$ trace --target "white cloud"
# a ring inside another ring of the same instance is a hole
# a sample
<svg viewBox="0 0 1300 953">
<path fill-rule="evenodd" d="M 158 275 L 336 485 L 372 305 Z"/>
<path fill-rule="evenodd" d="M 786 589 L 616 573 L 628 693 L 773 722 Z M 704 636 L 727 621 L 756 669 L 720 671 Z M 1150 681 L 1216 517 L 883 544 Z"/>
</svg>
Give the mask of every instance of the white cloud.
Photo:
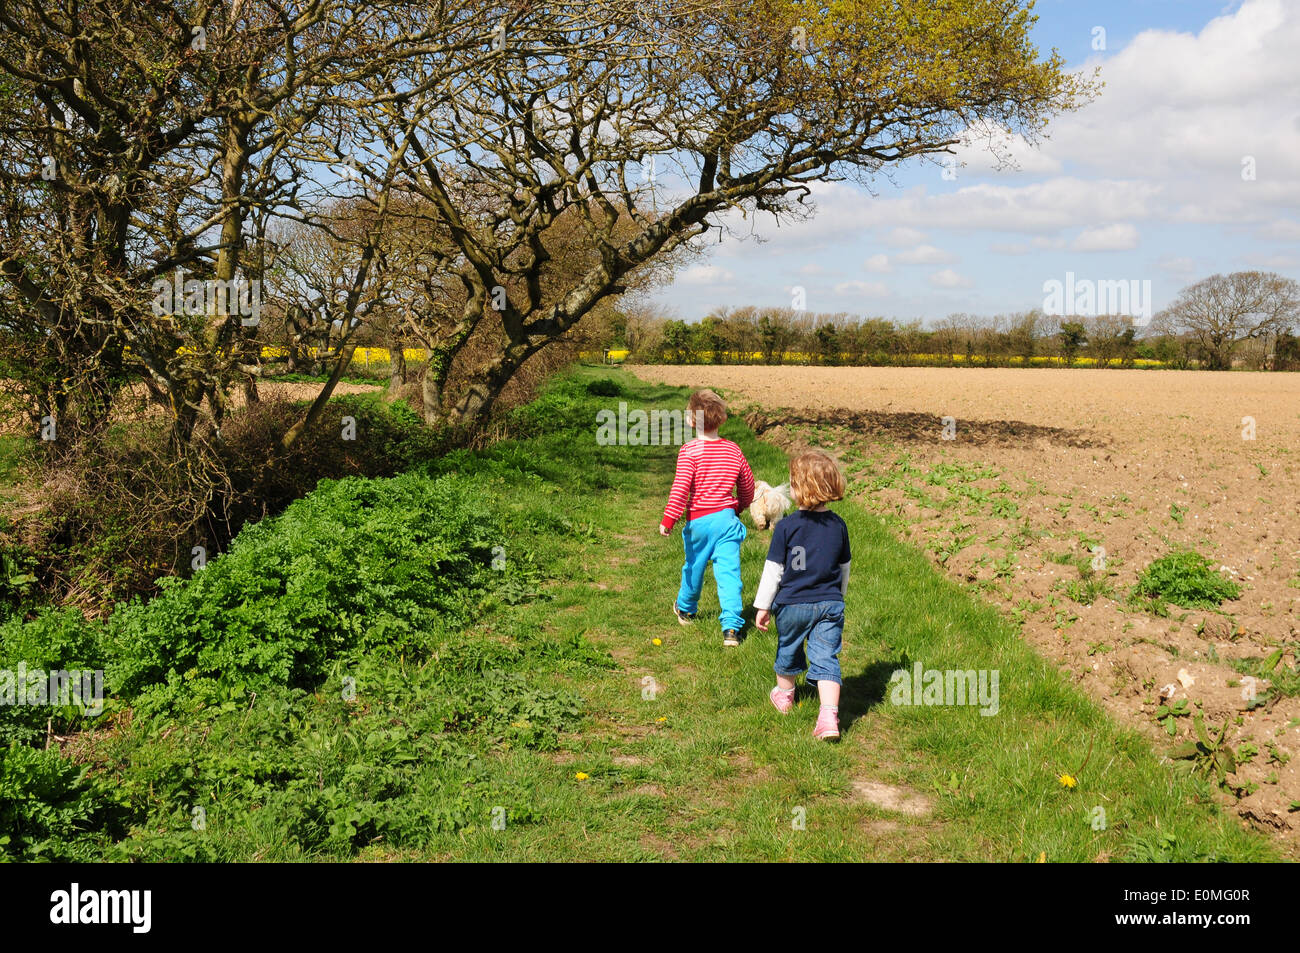
<svg viewBox="0 0 1300 953">
<path fill-rule="evenodd" d="M 957 273 L 951 269 L 944 269 L 929 276 L 929 280 L 932 285 L 942 288 L 964 288 L 971 287 L 973 283 L 970 279 Z"/>
<path fill-rule="evenodd" d="M 1012 134 L 991 124 L 981 121 L 969 127 L 962 144 L 954 148 L 957 162 L 962 163 L 962 171 L 978 173 L 1020 174 L 1056 174 L 1063 171 L 1063 162 L 1026 141 L 1022 135 Z"/>
<path fill-rule="evenodd" d="M 1020 243 L 1012 243 L 996 242 L 989 245 L 989 250 L 996 254 L 1012 256 L 1018 256 L 1028 254 L 1030 250 L 1027 245 Z"/>
<path fill-rule="evenodd" d="M 764 257 L 783 254 L 801 255 L 810 259 L 824 257 L 821 250 L 860 238 L 863 232 L 862 211 L 872 200 L 869 195 L 846 183 L 813 182 L 808 184 L 810 195 L 804 200 L 805 214 L 800 218 L 783 218 L 778 228 L 774 216 L 766 213 L 744 214 L 735 207 L 711 218 L 711 223 L 724 225 L 725 241 L 708 245 L 711 254 L 721 259 L 751 260 L 756 250 L 755 237 L 761 239 Z"/>
<path fill-rule="evenodd" d="M 1191 257 L 1183 256 L 1166 256 L 1156 261 L 1156 267 L 1161 270 L 1179 278 L 1187 278 L 1196 272 L 1196 263 Z"/>
<path fill-rule="evenodd" d="M 1260 184 L 1270 179 L 1294 185 L 1300 166 L 1300 131 L 1291 120 L 1300 105 L 1300 83 L 1296 82 L 1295 49 L 1300 43 L 1300 7 L 1289 0 L 1246 0 L 1237 10 L 1214 19 L 1196 34 L 1155 29 L 1143 31 L 1118 52 L 1089 64 L 1101 66 L 1105 88 L 1092 104 L 1055 122 L 1045 152 L 1111 174 L 1166 180 L 1191 173 L 1218 178 L 1224 191 L 1239 183 L 1243 156 L 1255 156 Z M 1244 193 L 1237 200 L 1251 202 Z"/>
<path fill-rule="evenodd" d="M 887 297 L 890 293 L 889 289 L 885 284 L 878 282 L 855 281 L 842 282 L 834 286 L 833 290 L 835 294 L 840 295 L 852 294 L 873 297 Z"/>
<path fill-rule="evenodd" d="M 680 283 L 695 285 L 707 285 L 724 283 L 732 281 L 735 276 L 733 272 L 718 266 L 710 265 L 695 265 L 686 269 L 675 279 Z"/>
<path fill-rule="evenodd" d="M 957 256 L 931 245 L 921 245 L 897 255 L 897 259 L 900 263 L 909 265 L 932 264 L 944 264 L 953 262 L 957 260 Z"/>
<path fill-rule="evenodd" d="M 893 271 L 893 267 L 890 263 L 888 256 L 884 254 L 877 254 L 871 256 L 865 261 L 864 266 L 867 271 L 877 273 L 889 273 Z"/>
<path fill-rule="evenodd" d="M 1254 258 L 1247 256 L 1241 256 L 1239 260 L 1243 261 L 1249 268 L 1263 270 L 1288 270 L 1300 268 L 1300 256 L 1284 253 L 1271 255 L 1260 258 Z"/>
<path fill-rule="evenodd" d="M 1295 48 L 1300 46 L 1300 4 L 1289 0 L 1246 0 L 1239 9 L 1211 21 L 1197 33 L 1145 30 L 1122 49 L 1086 64 L 1086 74 L 1099 65 L 1105 86 L 1095 100 L 1080 109 L 1054 118 L 1039 152 L 1022 140 L 995 137 L 998 147 L 1022 163 L 1023 173 L 1005 175 L 992 172 L 995 161 L 977 158 L 987 153 L 968 145 L 960 151 L 977 183 L 932 195 L 922 186 L 900 196 L 885 198 L 864 211 L 872 225 L 900 224 L 933 229 L 964 228 L 1049 233 L 1072 227 L 1094 228 L 1118 221 L 1265 226 L 1262 237 L 1287 241 L 1300 240 L 1300 227 L 1278 216 L 1300 208 L 1300 82 L 1296 82 Z M 1242 160 L 1254 156 L 1257 176 L 1252 182 L 1242 180 Z M 1050 177 L 1021 185 L 1029 175 Z M 987 131 L 971 130 L 976 140 Z"/>
<path fill-rule="evenodd" d="M 799 270 L 800 274 L 812 276 L 818 276 L 826 274 L 827 270 L 821 265 L 814 263 L 803 265 Z"/>
<path fill-rule="evenodd" d="M 1300 222 L 1289 220 L 1278 220 L 1268 224 L 1257 231 L 1257 236 L 1262 239 L 1273 241 L 1300 241 Z"/>
<path fill-rule="evenodd" d="M 1087 252 L 1122 251 L 1136 248 L 1139 241 L 1138 229 L 1130 224 L 1115 224 L 1085 229 L 1071 244 L 1071 250 Z"/>
<path fill-rule="evenodd" d="M 896 198 L 837 197 L 838 213 L 847 216 L 850 208 L 860 224 L 889 225 L 895 222 L 919 222 L 936 229 L 993 230 L 1036 233 L 1055 233 L 1066 228 L 1107 224 L 1120 220 L 1144 219 L 1165 206 L 1161 198 L 1164 186 L 1158 183 L 1120 180 L 1061 177 L 1020 187 L 982 182 L 947 193 L 932 194 L 923 186 L 913 187 Z"/>
<path fill-rule="evenodd" d="M 924 241 L 925 234 L 917 229 L 906 227 L 895 227 L 884 238 L 885 243 L 897 247 L 905 247 L 918 245 Z"/>
</svg>

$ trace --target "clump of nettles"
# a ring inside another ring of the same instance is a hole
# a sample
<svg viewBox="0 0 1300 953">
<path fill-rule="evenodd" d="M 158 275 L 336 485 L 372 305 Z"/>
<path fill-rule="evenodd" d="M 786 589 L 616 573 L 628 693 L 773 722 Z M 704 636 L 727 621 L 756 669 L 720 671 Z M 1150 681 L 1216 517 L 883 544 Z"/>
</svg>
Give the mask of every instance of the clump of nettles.
<svg viewBox="0 0 1300 953">
<path fill-rule="evenodd" d="M 1152 561 L 1140 576 L 1133 594 L 1136 600 L 1146 602 L 1149 609 L 1161 615 L 1167 614 L 1166 605 L 1171 603 L 1180 607 L 1210 609 L 1217 608 L 1224 600 L 1237 599 L 1241 592 L 1240 586 L 1217 571 L 1209 559 L 1194 551 L 1183 551 L 1169 554 Z"/>
</svg>

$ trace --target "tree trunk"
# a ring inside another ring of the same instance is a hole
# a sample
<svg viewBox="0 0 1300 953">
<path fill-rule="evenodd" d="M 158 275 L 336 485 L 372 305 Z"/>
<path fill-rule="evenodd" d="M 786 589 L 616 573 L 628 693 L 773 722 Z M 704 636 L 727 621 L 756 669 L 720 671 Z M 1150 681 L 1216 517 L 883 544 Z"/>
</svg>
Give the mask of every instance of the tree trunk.
<svg viewBox="0 0 1300 953">
<path fill-rule="evenodd" d="M 442 386 L 437 379 L 431 355 L 430 362 L 427 366 L 421 380 L 421 390 L 424 421 L 426 425 L 433 426 L 443 422 L 443 411 Z"/>
<path fill-rule="evenodd" d="M 388 387 L 389 395 L 394 396 L 400 387 L 406 383 L 407 371 L 404 353 L 400 337 L 395 330 L 390 333 L 389 339 L 390 363 L 390 378 Z"/>
<path fill-rule="evenodd" d="M 508 345 L 502 353 L 490 363 L 481 368 L 475 376 L 475 380 L 459 403 L 453 415 L 457 423 L 473 426 L 479 425 L 487 419 L 496 401 L 524 362 L 546 344 L 553 343 L 553 340 L 544 340 L 534 344 L 523 343 Z"/>
<path fill-rule="evenodd" d="M 285 451 L 289 450 L 305 431 L 317 421 L 323 412 L 346 368 L 350 364 L 355 345 L 348 344 L 342 348 L 331 376 L 313 402 L 306 415 L 289 429 L 280 440 L 280 448 Z"/>
</svg>

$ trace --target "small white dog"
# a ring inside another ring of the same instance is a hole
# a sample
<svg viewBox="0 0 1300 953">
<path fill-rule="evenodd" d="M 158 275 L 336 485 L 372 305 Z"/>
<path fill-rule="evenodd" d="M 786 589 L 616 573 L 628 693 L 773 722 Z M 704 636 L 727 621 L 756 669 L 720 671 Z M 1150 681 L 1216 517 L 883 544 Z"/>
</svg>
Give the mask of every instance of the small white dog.
<svg viewBox="0 0 1300 953">
<path fill-rule="evenodd" d="M 793 504 L 788 483 L 773 487 L 761 480 L 755 482 L 755 496 L 749 508 L 749 512 L 757 529 L 769 529 L 783 517 L 785 513 Z"/>
</svg>

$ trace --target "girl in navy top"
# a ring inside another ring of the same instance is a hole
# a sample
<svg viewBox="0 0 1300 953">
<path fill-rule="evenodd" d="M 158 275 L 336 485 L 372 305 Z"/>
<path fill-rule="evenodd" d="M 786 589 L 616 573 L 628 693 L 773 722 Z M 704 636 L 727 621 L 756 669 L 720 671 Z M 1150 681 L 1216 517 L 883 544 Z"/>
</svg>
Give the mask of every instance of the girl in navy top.
<svg viewBox="0 0 1300 953">
<path fill-rule="evenodd" d="M 774 615 L 777 627 L 776 684 L 768 697 L 782 715 L 792 709 L 797 677 L 807 671 L 807 682 L 817 684 L 821 708 L 813 734 L 816 739 L 835 740 L 839 738 L 838 707 L 842 679 L 838 656 L 841 649 L 844 620 L 844 599 L 850 570 L 850 550 L 847 527 L 843 520 L 825 507 L 827 502 L 844 498 L 845 478 L 831 458 L 815 450 L 795 456 L 790 465 L 790 487 L 799 510 L 776 523 L 755 602 L 757 628 L 766 631 Z"/>
</svg>

